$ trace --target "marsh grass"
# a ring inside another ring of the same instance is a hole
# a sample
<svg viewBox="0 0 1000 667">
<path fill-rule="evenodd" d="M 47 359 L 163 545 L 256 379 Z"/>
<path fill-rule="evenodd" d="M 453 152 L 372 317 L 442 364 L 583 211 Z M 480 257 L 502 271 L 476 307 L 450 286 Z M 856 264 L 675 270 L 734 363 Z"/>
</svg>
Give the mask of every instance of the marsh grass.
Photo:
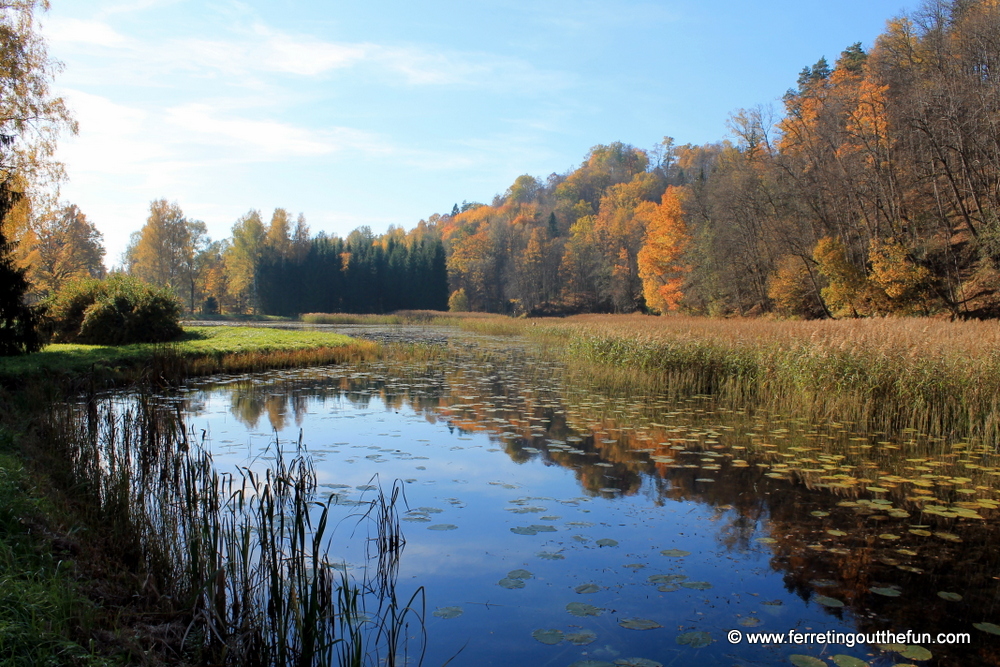
<svg viewBox="0 0 1000 667">
<path fill-rule="evenodd" d="M 523 326 L 522 331 L 543 339 L 564 341 L 572 373 L 613 392 L 631 394 L 654 392 L 674 395 L 713 394 L 723 405 L 761 407 L 791 416 L 852 421 L 869 430 L 896 430 L 909 427 L 931 435 L 1000 439 L 1000 326 L 992 322 L 951 322 L 927 319 L 876 319 L 823 321 L 721 320 L 687 317 L 579 316 L 560 320 L 539 321 L 537 327 Z"/>
<path fill-rule="evenodd" d="M 395 567 L 404 544 L 396 514 L 397 491 L 379 497 L 359 518 L 376 537 L 377 554 L 359 582 L 351 579 L 330 556 L 332 511 L 337 511 L 334 497 L 320 498 L 311 461 L 299 444 L 290 449 L 276 440 L 267 453 L 273 460 L 264 471 L 247 466 L 230 473 L 219 473 L 210 454 L 184 426 L 180 416 L 138 391 L 124 404 L 92 397 L 80 405 L 64 405 L 53 412 L 51 442 L 64 443 L 63 457 L 70 462 L 73 489 L 93 512 L 91 523 L 103 526 L 123 562 L 130 562 L 154 605 L 154 612 L 173 629 L 160 647 L 169 662 L 260 666 L 397 664 L 409 647 L 400 639 L 423 625 L 422 590 L 401 606 L 395 595 Z"/>
<path fill-rule="evenodd" d="M 636 395 L 652 393 L 674 397 L 711 393 L 723 406 L 761 408 L 790 416 L 855 422 L 870 431 L 910 428 L 936 436 L 973 437 L 992 442 L 1000 441 L 1000 326 L 995 322 L 954 322 L 924 318 L 787 321 L 760 319 L 715 319 L 681 316 L 583 315 L 564 318 L 516 319 L 500 317 L 460 320 L 461 328 L 485 334 L 530 336 L 567 361 L 570 377 L 612 394 Z"/>
</svg>

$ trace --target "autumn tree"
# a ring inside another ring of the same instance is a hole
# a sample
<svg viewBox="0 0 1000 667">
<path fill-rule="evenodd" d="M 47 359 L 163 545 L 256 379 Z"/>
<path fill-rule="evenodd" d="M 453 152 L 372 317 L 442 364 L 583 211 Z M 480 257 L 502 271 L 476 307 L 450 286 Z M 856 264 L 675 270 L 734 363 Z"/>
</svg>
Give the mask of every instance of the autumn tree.
<svg viewBox="0 0 1000 667">
<path fill-rule="evenodd" d="M 225 268 L 228 293 L 235 301 L 239 310 L 251 310 L 256 312 L 258 308 L 258 268 L 263 255 L 267 237 L 267 231 L 257 210 L 252 210 L 237 220 L 232 229 L 232 240 L 225 254 Z"/>
<path fill-rule="evenodd" d="M 52 95 L 49 84 L 62 65 L 49 58 L 45 42 L 36 31 L 35 12 L 48 10 L 48 0 L 7 0 L 0 9 L 0 180 L 8 184 L 12 192 L 26 193 L 29 199 L 36 202 L 36 208 L 44 208 L 39 202 L 54 191 L 50 187 L 63 178 L 62 165 L 54 160 L 57 137 L 63 131 L 76 132 L 77 126 L 61 98 Z"/>
<path fill-rule="evenodd" d="M 658 206 L 647 202 L 640 210 L 639 217 L 646 220 L 644 244 L 638 254 L 638 267 L 646 303 L 650 308 L 663 312 L 677 310 L 681 302 L 685 278 L 690 269 L 685 260 L 685 254 L 691 241 L 684 218 L 683 205 L 686 194 L 683 188 L 671 186 L 664 193 Z"/>
<path fill-rule="evenodd" d="M 125 255 L 127 271 L 147 283 L 172 290 L 175 294 L 186 296 L 189 310 L 193 312 L 195 308 L 199 270 L 199 255 L 207 245 L 206 227 L 203 222 L 187 219 L 179 206 L 164 199 L 151 201 L 149 218 L 143 228 L 133 235 Z"/>
<path fill-rule="evenodd" d="M 29 268 L 28 276 L 35 290 L 48 295 L 56 293 L 68 282 L 82 278 L 103 278 L 105 271 L 103 260 L 105 253 L 102 235 L 97 229 L 75 205 L 68 204 L 44 216 L 33 225 L 33 241 L 25 260 Z"/>
</svg>

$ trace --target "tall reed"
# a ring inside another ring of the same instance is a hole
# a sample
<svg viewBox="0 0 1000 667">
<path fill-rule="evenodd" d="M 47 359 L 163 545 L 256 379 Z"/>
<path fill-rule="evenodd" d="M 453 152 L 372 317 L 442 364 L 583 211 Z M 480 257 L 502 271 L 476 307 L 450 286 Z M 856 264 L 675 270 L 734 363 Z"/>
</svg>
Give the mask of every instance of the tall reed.
<svg viewBox="0 0 1000 667">
<path fill-rule="evenodd" d="M 404 545 L 396 512 L 398 487 L 388 497 L 381 493 L 361 519 L 368 524 L 377 548 L 360 581 L 353 580 L 330 558 L 330 519 L 335 499 L 318 497 L 316 476 L 309 457 L 297 444 L 293 453 L 277 440 L 269 449 L 274 461 L 263 472 L 242 466 L 233 472 L 220 472 L 195 434 L 186 430 L 179 408 L 168 410 L 141 391 L 124 402 L 90 398 L 82 404 L 57 408 L 51 426 L 65 445 L 76 488 L 89 501 L 123 553 L 136 560 L 147 584 L 183 628 L 183 641 L 173 649 L 177 657 L 193 662 L 264 667 L 396 664 L 409 648 L 399 639 L 410 624 L 423 628 L 423 611 L 416 603 L 422 591 L 401 606 L 395 593 L 395 566 Z"/>
<path fill-rule="evenodd" d="M 792 416 L 850 421 L 870 430 L 915 429 L 929 434 L 948 437 L 972 437 L 994 442 L 1000 441 L 1000 330 L 995 322 L 950 322 L 918 318 L 807 322 L 757 320 L 718 320 L 691 317 L 589 316 L 537 321 L 537 326 L 524 325 L 521 331 L 562 349 L 573 374 L 615 393 L 714 394 L 724 405 L 760 407 Z"/>
</svg>

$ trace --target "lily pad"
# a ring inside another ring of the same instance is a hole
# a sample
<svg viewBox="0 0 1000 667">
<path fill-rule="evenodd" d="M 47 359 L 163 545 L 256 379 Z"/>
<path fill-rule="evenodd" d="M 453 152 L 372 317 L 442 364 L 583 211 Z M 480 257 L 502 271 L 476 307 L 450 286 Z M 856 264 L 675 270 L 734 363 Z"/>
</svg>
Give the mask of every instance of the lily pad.
<svg viewBox="0 0 1000 667">
<path fill-rule="evenodd" d="M 543 551 L 538 553 L 537 556 L 543 559 L 550 560 L 558 560 L 565 559 L 565 556 L 563 554 L 556 552 L 547 552 Z"/>
<path fill-rule="evenodd" d="M 443 531 L 447 531 L 454 530 L 458 528 L 458 526 L 451 524 L 435 524 L 427 527 L 428 530 Z"/>
<path fill-rule="evenodd" d="M 962 600 L 963 596 L 954 592 L 938 591 L 937 596 L 947 601 L 958 602 Z"/>
<path fill-rule="evenodd" d="M 506 576 L 511 579 L 530 579 L 534 576 L 531 572 L 524 569 L 517 569 L 510 571 Z"/>
<path fill-rule="evenodd" d="M 576 633 L 567 633 L 564 638 L 571 643 L 580 646 L 587 645 L 597 640 L 597 634 L 589 630 L 583 630 Z"/>
<path fill-rule="evenodd" d="M 614 664 L 619 667 L 664 667 L 662 663 L 652 660 L 644 658 L 625 658 L 621 659 L 617 659 Z"/>
<path fill-rule="evenodd" d="M 680 586 L 677 584 L 663 584 L 659 586 L 658 585 L 657 590 L 661 592 L 674 592 L 680 589 Z"/>
<path fill-rule="evenodd" d="M 660 628 L 663 626 L 649 619 L 635 618 L 631 618 L 629 619 L 623 619 L 619 620 L 619 624 L 622 628 L 637 630 L 647 630 Z"/>
<path fill-rule="evenodd" d="M 741 626 L 746 627 L 755 627 L 761 624 L 762 620 L 758 617 L 754 616 L 749 616 L 740 619 L 737 623 Z"/>
<path fill-rule="evenodd" d="M 688 556 L 691 552 L 686 551 L 678 549 L 667 549 L 660 552 L 662 555 L 673 558 L 680 558 Z"/>
<path fill-rule="evenodd" d="M 596 544 L 600 547 L 611 547 L 618 546 L 619 543 L 615 540 L 608 538 L 597 539 Z"/>
<path fill-rule="evenodd" d="M 794 654 L 789 656 L 790 662 L 797 667 L 828 667 L 828 663 L 820 659 L 810 656 L 799 654 Z"/>
<path fill-rule="evenodd" d="M 574 589 L 576 593 L 581 594 L 588 594 L 595 593 L 601 590 L 601 587 L 593 583 L 589 583 L 578 586 Z"/>
<path fill-rule="evenodd" d="M 900 596 L 901 592 L 899 589 L 890 587 L 873 587 L 869 590 L 874 593 L 882 596 L 889 597 L 896 597 Z"/>
<path fill-rule="evenodd" d="M 579 617 L 595 616 L 599 616 L 602 610 L 599 608 L 589 604 L 577 602 L 572 602 L 566 605 L 566 608 L 569 613 Z"/>
<path fill-rule="evenodd" d="M 907 645 L 900 655 L 908 659 L 922 661 L 930 660 L 933 657 L 931 652 L 927 649 L 918 645 Z"/>
<path fill-rule="evenodd" d="M 665 583 L 663 584 L 675 583 L 684 581 L 688 578 L 686 575 L 678 574 L 659 574 L 655 575 L 652 575 L 647 578 L 650 583 Z"/>
<path fill-rule="evenodd" d="M 538 533 L 545 532 L 557 532 L 557 530 L 554 526 L 548 525 L 534 525 L 534 524 L 528 527 L 532 529 Z"/>
<path fill-rule="evenodd" d="M 712 584 L 708 582 L 700 581 L 686 581 L 680 583 L 681 586 L 687 588 L 697 590 L 707 590 L 713 588 Z"/>
<path fill-rule="evenodd" d="M 980 623 L 974 623 L 973 626 L 977 629 L 991 634 L 1000 635 L 1000 626 L 992 623 L 986 622 L 982 622 Z"/>
<path fill-rule="evenodd" d="M 676 639 L 677 644 L 687 645 L 693 648 L 702 648 L 711 644 L 712 640 L 710 633 L 700 631 L 691 631 L 679 635 Z"/>
<path fill-rule="evenodd" d="M 606 661 L 598 660 L 583 660 L 572 663 L 569 667 L 615 667 L 614 664 Z"/>
<path fill-rule="evenodd" d="M 502 579 L 498 583 L 498 585 L 506 589 L 520 589 L 525 587 L 524 580 L 520 579 L 515 579 L 507 577 Z"/>
<path fill-rule="evenodd" d="M 536 535 L 538 531 L 534 527 L 526 526 L 518 526 L 510 528 L 510 532 L 521 535 Z"/>
<path fill-rule="evenodd" d="M 856 657 L 843 654 L 838 654 L 831 657 L 832 661 L 839 667 L 870 667 L 868 663 Z"/>
<path fill-rule="evenodd" d="M 563 632 L 557 629 L 538 629 L 532 632 L 532 637 L 543 644 L 552 645 L 560 643 L 565 637 Z"/>
<path fill-rule="evenodd" d="M 843 602 L 834 598 L 822 595 L 817 595 L 813 597 L 814 601 L 821 605 L 833 608 L 839 608 L 844 606 Z"/>
<path fill-rule="evenodd" d="M 444 619 L 448 619 L 455 618 L 463 614 L 464 610 L 460 607 L 456 606 L 448 606 L 446 607 L 438 607 L 433 613 L 434 616 Z"/>
</svg>

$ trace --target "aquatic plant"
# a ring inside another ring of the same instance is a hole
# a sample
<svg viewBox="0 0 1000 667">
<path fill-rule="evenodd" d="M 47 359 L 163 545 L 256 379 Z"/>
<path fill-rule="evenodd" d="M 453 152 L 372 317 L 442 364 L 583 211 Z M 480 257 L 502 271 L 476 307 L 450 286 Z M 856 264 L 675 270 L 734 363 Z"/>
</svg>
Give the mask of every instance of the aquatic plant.
<svg viewBox="0 0 1000 667">
<path fill-rule="evenodd" d="M 404 605 L 400 605 L 395 592 L 395 564 L 404 545 L 397 516 L 398 486 L 387 496 L 379 492 L 369 511 L 358 516 L 375 532 L 376 555 L 360 581 L 354 581 L 331 556 L 330 514 L 336 499 L 319 497 L 312 461 L 298 443 L 293 454 L 277 439 L 268 449 L 272 462 L 264 471 L 246 466 L 221 474 L 193 432 L 188 432 L 181 417 L 141 392 L 130 395 L 125 403 L 91 397 L 83 404 L 56 408 L 50 427 L 60 433 L 54 442 L 64 442 L 74 484 L 125 554 L 130 554 L 140 575 L 182 631 L 171 650 L 188 660 L 220 664 L 274 666 L 395 664 L 408 651 L 401 628 L 424 624 L 419 591 Z"/>
</svg>

